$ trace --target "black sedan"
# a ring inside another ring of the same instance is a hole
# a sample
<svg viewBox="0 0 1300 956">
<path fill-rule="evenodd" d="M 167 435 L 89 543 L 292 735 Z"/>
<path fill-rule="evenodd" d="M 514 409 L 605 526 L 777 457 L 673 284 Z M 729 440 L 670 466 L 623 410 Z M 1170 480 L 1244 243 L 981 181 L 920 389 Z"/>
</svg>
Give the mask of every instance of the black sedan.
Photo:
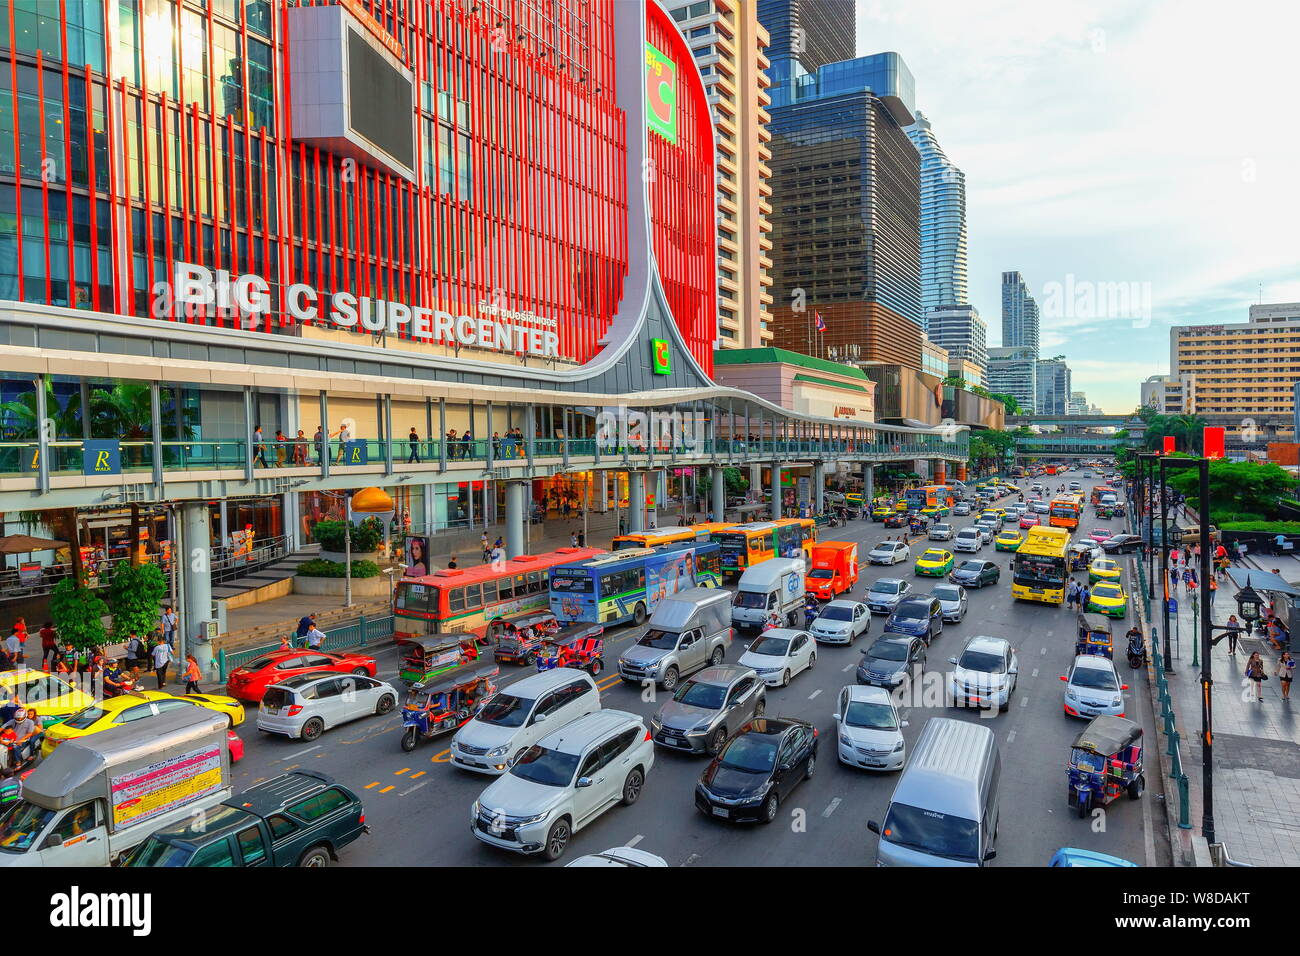
<svg viewBox="0 0 1300 956">
<path fill-rule="evenodd" d="M 910 676 L 917 677 L 924 669 L 926 654 L 926 645 L 923 639 L 900 634 L 888 634 L 877 639 L 869 648 L 862 651 L 863 658 L 857 667 L 855 676 L 857 683 L 882 687 L 891 690 L 899 685 Z"/>
<path fill-rule="evenodd" d="M 1141 536 L 1125 533 L 1120 533 L 1102 541 L 1100 545 L 1103 550 L 1108 553 L 1126 553 L 1140 550 L 1143 546 L 1143 540 Z"/>
<path fill-rule="evenodd" d="M 798 784 L 813 775 L 817 755 L 818 731 L 812 724 L 798 719 L 764 717 L 754 719 L 741 728 L 707 767 L 695 789 L 695 805 L 705 815 L 737 822 L 770 823 L 776 818 L 780 802 L 790 795 Z"/>
<path fill-rule="evenodd" d="M 1000 578 L 1000 568 L 994 562 L 986 560 L 969 559 L 964 561 L 951 572 L 950 577 L 952 581 L 965 587 L 981 588 L 988 584 L 997 584 Z"/>
</svg>

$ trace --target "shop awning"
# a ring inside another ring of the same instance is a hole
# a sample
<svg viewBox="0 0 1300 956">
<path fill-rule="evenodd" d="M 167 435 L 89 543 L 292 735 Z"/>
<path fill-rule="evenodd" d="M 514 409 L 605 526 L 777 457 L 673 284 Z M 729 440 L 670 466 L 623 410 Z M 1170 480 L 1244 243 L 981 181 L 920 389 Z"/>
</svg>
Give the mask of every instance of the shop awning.
<svg viewBox="0 0 1300 956">
<path fill-rule="evenodd" d="M 1257 590 L 1265 590 L 1286 595 L 1290 597 L 1300 597 L 1300 590 L 1285 581 L 1278 575 L 1271 572 L 1248 568 L 1229 568 L 1227 573 L 1233 582 L 1239 589 L 1248 585 Z"/>
</svg>

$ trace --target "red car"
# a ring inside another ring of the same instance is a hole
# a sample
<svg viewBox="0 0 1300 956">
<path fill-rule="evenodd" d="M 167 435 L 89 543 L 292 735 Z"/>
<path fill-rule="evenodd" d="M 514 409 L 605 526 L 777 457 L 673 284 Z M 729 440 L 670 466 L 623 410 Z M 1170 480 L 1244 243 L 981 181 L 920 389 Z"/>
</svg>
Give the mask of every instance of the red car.
<svg viewBox="0 0 1300 956">
<path fill-rule="evenodd" d="M 236 763 L 240 761 L 244 754 L 244 745 L 241 738 L 232 730 L 228 730 L 228 746 L 231 762 Z"/>
<path fill-rule="evenodd" d="M 1113 536 L 1115 532 L 1109 529 L 1102 528 L 1094 530 L 1088 537 L 1093 541 L 1099 544 Z"/>
<path fill-rule="evenodd" d="M 231 672 L 226 685 L 226 694 L 245 702 L 260 703 L 268 687 L 298 673 L 321 671 L 328 671 L 374 677 L 377 669 L 375 659 L 366 655 L 306 650 L 277 650 L 260 656 Z"/>
<path fill-rule="evenodd" d="M 1040 522 L 1039 517 L 1033 513 L 1027 513 L 1019 519 L 1019 528 L 1025 529 L 1037 526 Z"/>
</svg>

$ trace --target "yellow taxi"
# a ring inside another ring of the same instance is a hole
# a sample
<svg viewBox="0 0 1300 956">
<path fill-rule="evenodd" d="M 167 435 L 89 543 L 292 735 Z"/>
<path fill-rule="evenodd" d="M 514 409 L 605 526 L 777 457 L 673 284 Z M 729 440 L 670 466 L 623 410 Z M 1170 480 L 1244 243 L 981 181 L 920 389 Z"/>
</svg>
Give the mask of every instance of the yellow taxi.
<svg viewBox="0 0 1300 956">
<path fill-rule="evenodd" d="M 1017 551 L 1023 542 L 1023 538 L 1019 531 L 1014 529 L 1008 529 L 999 532 L 995 537 L 994 542 L 996 551 Z"/>
<path fill-rule="evenodd" d="M 1101 580 L 1119 582 L 1122 572 L 1122 565 L 1117 561 L 1106 558 L 1098 558 L 1092 562 L 1089 568 L 1089 580 L 1091 584 Z"/>
<path fill-rule="evenodd" d="M 880 521 L 887 517 L 893 512 L 893 508 L 886 504 L 878 504 L 871 510 L 871 515 L 874 520 Z"/>
<path fill-rule="evenodd" d="M 915 561 L 914 573 L 918 575 L 935 576 L 944 576 L 951 572 L 954 564 L 954 556 L 952 552 L 940 549 L 928 549 Z"/>
<path fill-rule="evenodd" d="M 1098 582 L 1091 591 L 1086 610 L 1090 612 L 1096 612 L 1110 616 L 1124 618 L 1127 613 L 1127 596 L 1120 584 L 1109 582 Z"/>
<path fill-rule="evenodd" d="M 231 697 L 207 694 L 178 696 L 159 691 L 146 691 L 133 692 L 96 702 L 69 717 L 62 722 L 46 728 L 42 756 L 48 756 L 60 743 L 158 714 L 187 707 L 199 706 L 225 715 L 232 728 L 244 723 L 245 713 L 243 704 Z"/>
<path fill-rule="evenodd" d="M 25 668 L 0 673 L 0 699 L 20 701 L 38 716 L 42 724 L 48 727 L 86 708 L 95 702 L 93 697 L 62 678 L 37 670 Z"/>
</svg>

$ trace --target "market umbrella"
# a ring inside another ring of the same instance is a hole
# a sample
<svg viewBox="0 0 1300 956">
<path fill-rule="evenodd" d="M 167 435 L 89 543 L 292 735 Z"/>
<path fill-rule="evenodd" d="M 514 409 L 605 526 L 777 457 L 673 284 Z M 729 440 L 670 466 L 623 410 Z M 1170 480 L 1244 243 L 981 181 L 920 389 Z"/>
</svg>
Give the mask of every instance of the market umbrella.
<svg viewBox="0 0 1300 956">
<path fill-rule="evenodd" d="M 23 554 L 38 551 L 53 550 L 67 546 L 68 542 L 62 540 L 43 538 L 20 534 L 0 537 L 0 554 Z"/>
</svg>

